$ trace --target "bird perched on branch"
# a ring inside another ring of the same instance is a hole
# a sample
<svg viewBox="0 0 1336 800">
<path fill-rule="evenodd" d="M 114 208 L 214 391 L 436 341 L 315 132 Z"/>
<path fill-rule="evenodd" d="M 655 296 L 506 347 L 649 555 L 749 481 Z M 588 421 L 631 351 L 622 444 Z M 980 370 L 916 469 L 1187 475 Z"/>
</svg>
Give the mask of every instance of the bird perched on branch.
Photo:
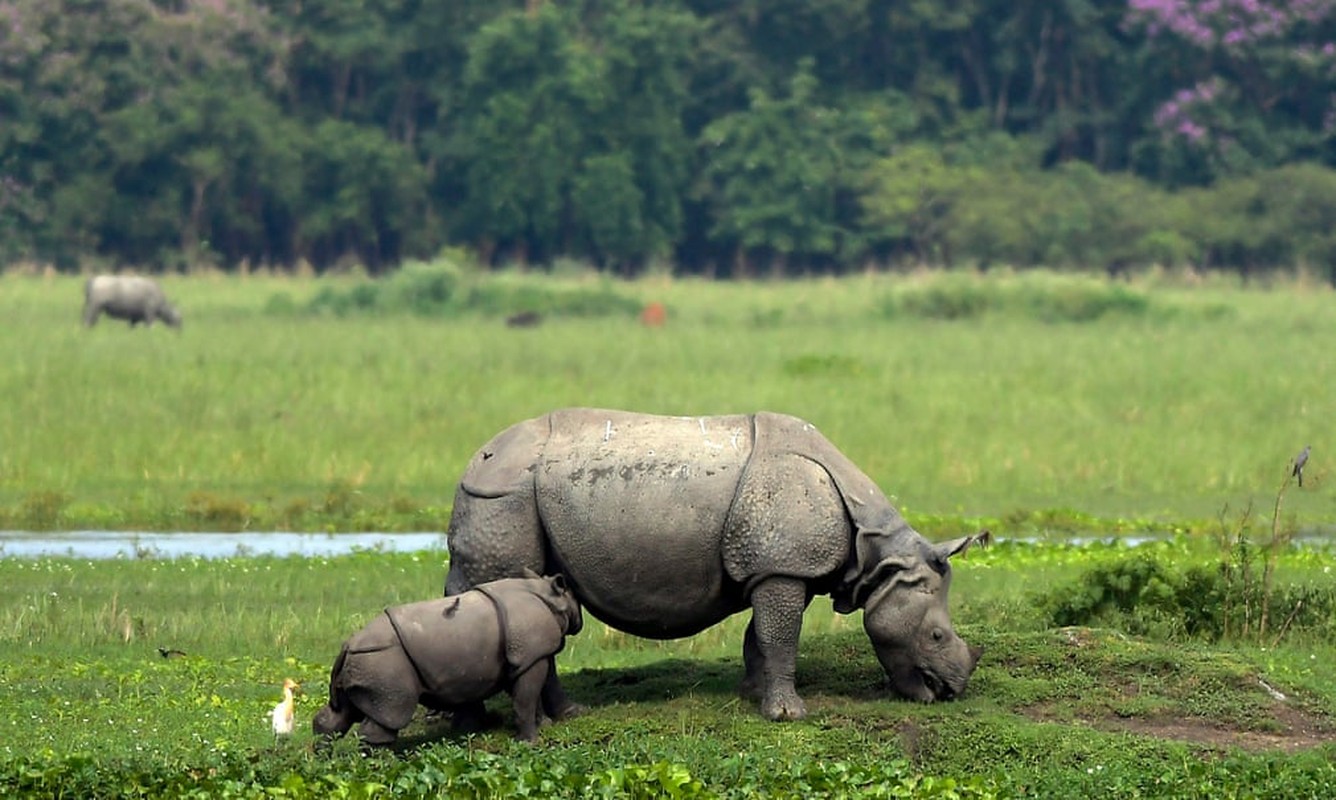
<svg viewBox="0 0 1336 800">
<path fill-rule="evenodd" d="M 276 736 L 290 735 L 294 728 L 295 706 L 295 692 L 300 686 L 291 679 L 285 679 L 283 683 L 283 698 L 271 711 L 272 728 Z"/>
<path fill-rule="evenodd" d="M 1296 477 L 1298 482 L 1299 487 L 1303 487 L 1303 469 L 1309 458 L 1311 449 L 1311 445 L 1307 445 L 1295 458 L 1292 472 L 1292 476 Z"/>
</svg>

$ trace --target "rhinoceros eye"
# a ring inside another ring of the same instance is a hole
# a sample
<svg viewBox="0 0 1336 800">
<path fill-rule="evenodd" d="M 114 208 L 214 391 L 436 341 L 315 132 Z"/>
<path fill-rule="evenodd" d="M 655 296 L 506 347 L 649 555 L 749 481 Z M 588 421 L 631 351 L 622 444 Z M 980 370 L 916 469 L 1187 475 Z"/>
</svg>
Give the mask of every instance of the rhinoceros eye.
<svg viewBox="0 0 1336 800">
<path fill-rule="evenodd" d="M 941 628 L 935 628 L 932 632 L 932 637 L 934 641 L 940 642 L 944 638 L 944 634 Z"/>
</svg>

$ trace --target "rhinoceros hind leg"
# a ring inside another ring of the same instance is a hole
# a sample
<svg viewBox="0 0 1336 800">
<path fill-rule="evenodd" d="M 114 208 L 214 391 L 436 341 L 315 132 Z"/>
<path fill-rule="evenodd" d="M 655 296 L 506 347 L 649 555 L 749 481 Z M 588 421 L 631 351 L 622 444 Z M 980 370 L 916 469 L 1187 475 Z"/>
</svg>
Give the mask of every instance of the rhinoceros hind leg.
<svg viewBox="0 0 1336 800">
<path fill-rule="evenodd" d="M 326 705 L 317 712 L 312 721 L 312 730 L 316 735 L 330 737 L 340 737 L 347 733 L 353 724 L 357 722 L 360 716 L 354 707 L 347 706 L 341 711 L 335 711 L 331 706 Z"/>
<path fill-rule="evenodd" d="M 378 746 L 393 744 L 397 739 L 398 732 L 383 726 L 368 717 L 363 721 L 359 730 L 360 737 L 365 744 Z"/>
<path fill-rule="evenodd" d="M 457 704 L 451 711 L 451 722 L 453 730 L 460 733 L 477 733 L 489 727 L 488 718 L 484 703 L 480 701 Z"/>
<path fill-rule="evenodd" d="M 748 625 L 744 636 L 743 649 L 743 656 L 745 671 L 745 675 L 738 688 L 738 694 L 747 699 L 760 700 L 763 688 L 762 659 L 756 636 L 754 619 Z"/>
<path fill-rule="evenodd" d="M 547 570 L 542 529 L 531 487 L 525 492 L 494 498 L 476 497 L 461 487 L 456 492 L 453 509 L 447 532 L 450 562 L 443 593 L 448 596 L 464 593 L 482 583 L 503 578 L 524 576 L 526 568 L 543 575 Z"/>
</svg>

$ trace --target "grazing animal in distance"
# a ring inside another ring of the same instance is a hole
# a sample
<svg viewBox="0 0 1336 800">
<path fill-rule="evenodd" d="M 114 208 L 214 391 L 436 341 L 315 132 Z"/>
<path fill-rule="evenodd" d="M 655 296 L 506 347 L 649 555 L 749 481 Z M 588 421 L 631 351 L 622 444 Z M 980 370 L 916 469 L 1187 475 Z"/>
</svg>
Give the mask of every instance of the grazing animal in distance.
<svg viewBox="0 0 1336 800">
<path fill-rule="evenodd" d="M 95 325 L 100 315 L 104 313 L 111 318 L 125 320 L 133 327 L 140 323 L 150 327 L 155 320 L 159 320 L 171 327 L 180 330 L 182 323 L 181 315 L 168 300 L 157 282 L 147 277 L 123 275 L 98 275 L 88 279 L 85 285 L 85 300 L 82 317 L 83 323 L 87 328 Z"/>
<path fill-rule="evenodd" d="M 283 683 L 283 698 L 272 710 L 270 715 L 273 732 L 277 736 L 284 736 L 289 735 L 294 731 L 295 711 L 295 692 L 300 686 L 291 679 L 285 679 Z"/>
<path fill-rule="evenodd" d="M 458 485 L 447 533 L 450 558 L 444 593 L 454 596 L 481 583 L 530 570 L 564 574 L 583 607 L 615 629 L 652 639 L 689 637 L 749 607 L 753 616 L 743 639 L 743 694 L 759 698 L 762 715 L 772 720 L 799 719 L 807 713 L 794 685 L 803 611 L 816 594 L 830 595 L 839 614 L 863 610 L 863 626 L 896 694 L 923 702 L 954 699 L 963 692 L 982 652 L 957 636 L 949 619 L 950 558 L 990 537 L 986 533 L 934 544 L 921 537 L 899 514 L 879 488 L 813 426 L 792 416 L 766 412 L 731 416 L 670 417 L 611 410 L 561 409 L 507 428 L 474 453 Z M 554 718 L 578 711 L 550 672 L 543 705 Z"/>
<path fill-rule="evenodd" d="M 517 313 L 511 315 L 506 318 L 506 326 L 514 328 L 526 328 L 538 326 L 542 321 L 542 317 L 539 312 L 530 310 Z"/>
</svg>

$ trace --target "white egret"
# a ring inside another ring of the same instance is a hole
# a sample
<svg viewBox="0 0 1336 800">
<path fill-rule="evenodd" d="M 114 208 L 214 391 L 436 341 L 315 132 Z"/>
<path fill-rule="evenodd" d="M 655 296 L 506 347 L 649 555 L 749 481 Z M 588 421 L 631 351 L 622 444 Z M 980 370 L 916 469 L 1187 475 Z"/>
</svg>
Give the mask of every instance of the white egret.
<svg viewBox="0 0 1336 800">
<path fill-rule="evenodd" d="M 283 683 L 283 699 L 271 711 L 272 728 L 276 736 L 289 735 L 293 732 L 295 712 L 295 690 L 299 688 L 298 684 L 290 679 L 285 679 Z"/>
</svg>

